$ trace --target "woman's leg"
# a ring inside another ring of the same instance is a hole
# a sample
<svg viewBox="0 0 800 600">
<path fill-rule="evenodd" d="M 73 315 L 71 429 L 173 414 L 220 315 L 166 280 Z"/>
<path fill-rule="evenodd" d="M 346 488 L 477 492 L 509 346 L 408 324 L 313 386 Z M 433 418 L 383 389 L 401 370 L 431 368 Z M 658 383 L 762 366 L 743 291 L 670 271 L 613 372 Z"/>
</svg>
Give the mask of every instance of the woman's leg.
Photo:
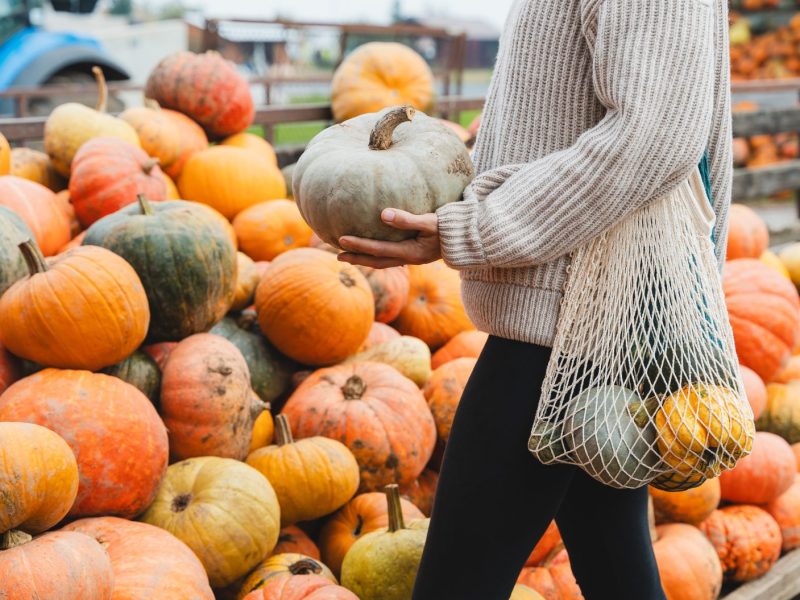
<svg viewBox="0 0 800 600">
<path fill-rule="evenodd" d="M 508 600 L 518 575 L 532 549 L 553 518 L 577 469 L 563 465 L 543 466 L 527 451 L 527 443 L 550 352 L 548 348 L 490 337 L 467 385 L 457 410 L 442 465 L 429 532 L 413 595 L 413 600 Z"/>
<path fill-rule="evenodd" d="M 573 572 L 586 600 L 603 600 L 607 598 L 628 598 L 640 600 L 665 600 L 653 551 L 647 518 L 648 486 L 635 490 L 619 490 L 601 484 L 582 471 L 575 474 L 556 517 L 556 521 L 568 552 Z"/>
</svg>

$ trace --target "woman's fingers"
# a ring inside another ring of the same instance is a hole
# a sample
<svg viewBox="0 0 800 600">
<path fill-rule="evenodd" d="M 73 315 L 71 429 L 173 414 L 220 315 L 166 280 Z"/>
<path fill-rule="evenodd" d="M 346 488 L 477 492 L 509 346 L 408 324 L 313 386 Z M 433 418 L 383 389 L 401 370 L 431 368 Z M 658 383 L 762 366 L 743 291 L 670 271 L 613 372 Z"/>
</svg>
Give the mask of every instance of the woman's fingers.
<svg viewBox="0 0 800 600">
<path fill-rule="evenodd" d="M 438 224 L 438 220 L 435 213 L 429 213 L 421 215 L 417 215 L 403 210 L 391 208 L 382 210 L 381 217 L 384 223 L 398 229 L 405 230 L 417 231 L 428 234 L 436 233 Z"/>
<path fill-rule="evenodd" d="M 380 269 L 401 266 L 407 263 L 404 260 L 395 258 L 376 257 L 362 254 L 358 254 L 347 252 L 342 252 L 337 256 L 340 261 L 349 263 L 355 265 L 360 265 Z"/>
<path fill-rule="evenodd" d="M 340 247 L 349 252 L 361 254 L 366 254 L 378 257 L 403 258 L 411 258 L 416 249 L 416 245 L 415 240 L 407 240 L 400 242 L 389 242 L 365 238 L 350 236 L 344 236 L 339 239 Z"/>
</svg>

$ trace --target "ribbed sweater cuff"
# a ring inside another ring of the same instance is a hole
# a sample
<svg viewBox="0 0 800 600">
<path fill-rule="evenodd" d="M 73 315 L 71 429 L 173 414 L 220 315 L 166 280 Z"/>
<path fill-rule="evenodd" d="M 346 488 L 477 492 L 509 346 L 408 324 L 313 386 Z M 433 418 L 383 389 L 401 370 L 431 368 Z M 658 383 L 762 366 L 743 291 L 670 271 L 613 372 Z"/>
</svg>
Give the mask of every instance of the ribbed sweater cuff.
<svg viewBox="0 0 800 600">
<path fill-rule="evenodd" d="M 455 269 L 484 266 L 488 263 L 478 234 L 477 223 L 477 215 L 478 201 L 459 201 L 446 204 L 437 210 L 438 226 L 442 255 L 446 264 Z"/>
</svg>

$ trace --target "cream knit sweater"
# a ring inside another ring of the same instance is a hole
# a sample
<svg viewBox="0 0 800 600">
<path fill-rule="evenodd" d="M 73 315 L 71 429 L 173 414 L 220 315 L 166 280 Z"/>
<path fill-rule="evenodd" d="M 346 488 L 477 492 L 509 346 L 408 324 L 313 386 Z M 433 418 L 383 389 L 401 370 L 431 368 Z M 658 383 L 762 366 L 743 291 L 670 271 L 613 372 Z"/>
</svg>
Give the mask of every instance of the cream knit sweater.
<svg viewBox="0 0 800 600">
<path fill-rule="evenodd" d="M 717 257 L 724 261 L 732 174 L 727 0 L 516 0 L 506 22 L 474 155 L 477 176 L 460 201 L 437 210 L 444 260 L 461 272 L 464 304 L 475 326 L 494 335 L 549 346 L 553 340 L 571 251 L 621 220 L 637 208 L 671 190 L 695 168 L 707 148 L 710 156 Z"/>
</svg>

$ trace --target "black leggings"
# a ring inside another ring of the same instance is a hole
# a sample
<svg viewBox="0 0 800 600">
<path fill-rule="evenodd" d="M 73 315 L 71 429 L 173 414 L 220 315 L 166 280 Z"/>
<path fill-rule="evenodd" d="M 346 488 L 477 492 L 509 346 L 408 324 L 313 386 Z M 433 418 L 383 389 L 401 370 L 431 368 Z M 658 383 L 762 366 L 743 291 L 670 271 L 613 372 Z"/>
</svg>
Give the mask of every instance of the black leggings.
<svg viewBox="0 0 800 600">
<path fill-rule="evenodd" d="M 413 600 L 508 600 L 523 565 L 551 520 L 555 518 L 570 558 L 572 570 L 586 600 L 628 599 L 633 600 L 665 600 L 652 548 L 647 519 L 647 488 L 620 491 L 600 484 L 576 467 L 564 465 L 543 466 L 527 451 L 527 441 L 551 349 L 490 336 L 467 385 L 455 416 L 442 465 L 428 537 L 413 593 Z"/>
</svg>

